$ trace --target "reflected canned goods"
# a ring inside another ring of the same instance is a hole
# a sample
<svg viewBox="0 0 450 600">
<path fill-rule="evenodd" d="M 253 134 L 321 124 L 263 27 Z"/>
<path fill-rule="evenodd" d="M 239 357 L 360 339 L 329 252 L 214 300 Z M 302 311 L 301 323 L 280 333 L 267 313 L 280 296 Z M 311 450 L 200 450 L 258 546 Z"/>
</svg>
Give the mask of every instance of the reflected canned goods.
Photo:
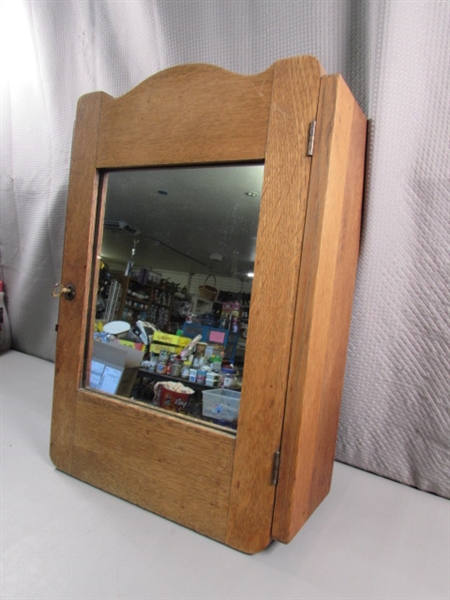
<svg viewBox="0 0 450 600">
<path fill-rule="evenodd" d="M 203 384 L 204 385 L 206 381 L 206 371 L 202 369 L 199 369 L 197 372 L 196 382 L 199 384 Z"/>
<path fill-rule="evenodd" d="M 236 377 L 236 372 L 234 369 L 228 368 L 222 368 L 220 380 L 222 383 L 222 387 L 227 388 L 233 387 L 235 385 Z"/>
<path fill-rule="evenodd" d="M 162 362 L 158 362 L 156 366 L 156 373 L 159 374 L 165 374 L 166 368 L 166 363 Z"/>
</svg>

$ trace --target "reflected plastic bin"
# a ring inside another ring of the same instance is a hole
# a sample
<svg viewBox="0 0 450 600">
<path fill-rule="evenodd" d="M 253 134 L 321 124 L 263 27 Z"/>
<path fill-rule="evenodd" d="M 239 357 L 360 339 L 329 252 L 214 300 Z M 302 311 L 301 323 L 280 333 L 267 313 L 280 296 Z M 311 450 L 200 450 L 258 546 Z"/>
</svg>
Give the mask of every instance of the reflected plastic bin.
<svg viewBox="0 0 450 600">
<path fill-rule="evenodd" d="M 203 416 L 207 417 L 220 424 L 236 424 L 238 419 L 241 392 L 223 388 L 219 388 L 213 390 L 203 391 L 203 405 L 202 412 Z"/>
</svg>

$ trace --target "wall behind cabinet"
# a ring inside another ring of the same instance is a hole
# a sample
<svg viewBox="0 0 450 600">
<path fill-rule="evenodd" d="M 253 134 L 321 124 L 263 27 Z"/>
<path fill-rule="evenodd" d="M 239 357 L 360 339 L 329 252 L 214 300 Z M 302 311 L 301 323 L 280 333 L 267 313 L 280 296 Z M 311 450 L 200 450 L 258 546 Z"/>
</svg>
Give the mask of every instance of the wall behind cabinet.
<svg viewBox="0 0 450 600">
<path fill-rule="evenodd" d="M 8 25 L 6 68 L 2 69 L 2 103 L 1 258 L 8 295 L 14 349 L 53 361 L 58 306 L 49 295 L 60 274 L 72 129 L 77 99 L 84 93 L 101 90 L 118 97 L 157 71 L 180 63 L 207 62 L 241 73 L 259 73 L 281 57 L 306 53 L 317 56 L 328 73 L 341 73 L 372 123 L 367 164 L 368 175 L 361 250 L 337 450 L 337 459 L 443 496 L 450 497 L 449 451 L 450 328 L 448 312 L 450 212 L 448 208 L 449 127 L 448 44 L 450 37 L 450 6 L 448 2 L 377 0 L 314 2 L 307 0 L 154 0 L 150 2 L 111 2 L 106 0 L 51 2 L 1 2 Z"/>
</svg>

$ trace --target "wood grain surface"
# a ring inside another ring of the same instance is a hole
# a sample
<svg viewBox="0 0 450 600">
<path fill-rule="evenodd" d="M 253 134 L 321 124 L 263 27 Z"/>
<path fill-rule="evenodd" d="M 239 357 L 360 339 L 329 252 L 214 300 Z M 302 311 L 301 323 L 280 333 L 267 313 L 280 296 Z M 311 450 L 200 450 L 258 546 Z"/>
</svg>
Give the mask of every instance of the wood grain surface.
<svg viewBox="0 0 450 600">
<path fill-rule="evenodd" d="M 50 455 L 55 465 L 62 470 L 70 471 L 73 429 L 75 424 L 76 402 L 76 391 L 82 384 L 87 325 L 88 321 L 96 218 L 99 177 L 96 165 L 98 130 L 102 101 L 107 96 L 102 93 L 94 93 L 79 99 L 73 138 L 66 219 L 63 266 L 61 280 L 64 285 L 72 283 L 76 289 L 75 299 L 70 301 L 60 297 L 57 337 Z"/>
<path fill-rule="evenodd" d="M 345 366 L 345 361 L 358 254 L 365 153 L 366 120 L 341 76 L 327 76 L 322 79 L 319 109 L 317 119 L 317 136 L 314 152 L 298 293 L 281 451 L 280 474 L 274 514 L 273 538 L 285 542 L 290 541 L 328 492 L 330 487 Z"/>
<path fill-rule="evenodd" d="M 98 166 L 107 168 L 158 165 L 233 162 L 263 159 L 265 154 L 267 127 L 272 88 L 273 68 L 255 76 L 243 76 L 209 65 L 200 64 L 175 67 L 154 75 L 125 95 L 106 104 L 102 112 L 99 145 Z"/>
<path fill-rule="evenodd" d="M 220 541 L 225 541 L 235 438 L 231 435 L 179 419 L 174 416 L 154 411 L 115 399 L 107 398 L 81 390 L 78 394 L 77 416 L 74 438 L 72 474 L 77 477 L 113 494 Z"/>
<path fill-rule="evenodd" d="M 275 62 L 273 90 L 266 155 L 263 194 L 260 215 L 245 367 L 242 392 L 244 400 L 241 405 L 231 495 L 227 544 L 248 552 L 256 552 L 270 544 L 275 488 L 271 483 L 274 453 L 280 448 L 294 319 L 311 163 L 311 158 L 307 156 L 308 135 L 310 122 L 316 117 L 318 103 L 321 69 L 317 60 L 310 57 Z"/>
</svg>

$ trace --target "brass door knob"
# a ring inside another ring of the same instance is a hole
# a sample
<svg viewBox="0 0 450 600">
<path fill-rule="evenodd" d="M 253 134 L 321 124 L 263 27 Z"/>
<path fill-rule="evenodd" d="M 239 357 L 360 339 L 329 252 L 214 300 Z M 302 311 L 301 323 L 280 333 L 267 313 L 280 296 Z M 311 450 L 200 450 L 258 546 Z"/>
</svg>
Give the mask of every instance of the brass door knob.
<svg viewBox="0 0 450 600">
<path fill-rule="evenodd" d="M 53 297 L 58 298 L 63 295 L 67 300 L 73 300 L 76 294 L 76 290 L 74 285 L 70 283 L 65 286 L 60 283 L 56 283 L 53 289 L 52 294 Z"/>
</svg>

